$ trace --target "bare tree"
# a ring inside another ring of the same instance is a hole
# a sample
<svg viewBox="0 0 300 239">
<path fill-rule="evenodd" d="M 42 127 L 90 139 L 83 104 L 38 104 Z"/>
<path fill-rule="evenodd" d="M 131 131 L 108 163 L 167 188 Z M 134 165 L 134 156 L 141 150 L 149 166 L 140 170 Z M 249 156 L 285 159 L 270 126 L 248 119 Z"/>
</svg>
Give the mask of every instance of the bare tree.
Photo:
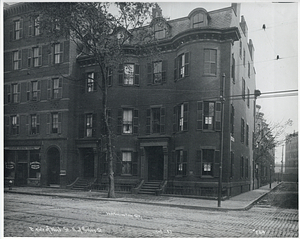
<svg viewBox="0 0 300 239">
<path fill-rule="evenodd" d="M 274 152 L 275 148 L 283 143 L 286 139 L 281 139 L 285 132 L 285 129 L 292 124 L 291 119 L 284 123 L 268 123 L 264 117 L 264 113 L 258 112 L 256 116 L 256 130 L 254 134 L 254 159 L 257 164 L 261 164 L 270 165 L 274 163 Z"/>
<path fill-rule="evenodd" d="M 44 34 L 46 34 L 54 41 L 60 37 L 65 36 L 75 43 L 81 51 L 81 54 L 93 57 L 100 71 L 100 76 L 96 83 L 101 90 L 102 98 L 102 102 L 103 136 L 105 140 L 105 146 L 107 154 L 109 183 L 108 197 L 115 197 L 114 184 L 114 174 L 113 167 L 114 157 L 112 143 L 112 132 L 109 126 L 109 120 L 107 112 L 108 86 L 108 72 L 117 65 L 123 61 L 126 56 L 126 50 L 130 50 L 137 54 L 148 54 L 156 49 L 154 40 L 151 28 L 145 26 L 151 18 L 151 11 L 153 7 L 158 6 L 154 3 L 136 2 L 118 2 L 114 3 L 96 2 L 71 2 L 67 3 L 37 3 L 35 9 L 40 15 L 39 24 Z"/>
</svg>

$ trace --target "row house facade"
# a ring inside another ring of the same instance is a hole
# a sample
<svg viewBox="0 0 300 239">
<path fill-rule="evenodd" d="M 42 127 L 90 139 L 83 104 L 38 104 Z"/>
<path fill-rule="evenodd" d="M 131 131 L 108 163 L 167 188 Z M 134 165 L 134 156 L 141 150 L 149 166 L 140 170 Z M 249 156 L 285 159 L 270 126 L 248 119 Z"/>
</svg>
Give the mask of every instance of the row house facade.
<svg viewBox="0 0 300 239">
<path fill-rule="evenodd" d="M 202 8 L 193 9 L 187 17 L 167 21 L 161 17 L 161 9 L 154 11 L 154 17 L 150 25 L 154 30 L 154 35 L 162 51 L 156 56 L 141 56 L 137 54 L 128 54 L 126 61 L 109 71 L 108 108 L 109 122 L 113 137 L 115 182 L 118 190 L 124 186 L 134 189 L 140 182 L 157 181 L 165 185 L 164 192 L 170 194 L 216 195 L 218 187 L 220 163 L 222 159 L 222 183 L 224 196 L 233 196 L 251 189 L 253 170 L 253 143 L 255 108 L 254 90 L 255 86 L 254 49 L 252 42 L 248 37 L 247 25 L 244 17 L 240 15 L 240 4 L 233 4 L 229 7 L 208 12 Z M 79 178 L 93 179 L 93 183 L 104 187 L 107 183 L 107 163 L 102 134 L 102 116 L 101 92 L 96 83 L 99 78 L 99 70 L 92 57 L 81 55 L 70 40 L 50 43 L 35 34 L 38 32 L 34 19 L 26 19 L 27 5 L 21 4 L 6 10 L 5 19 L 5 166 L 5 178 L 14 180 L 16 185 L 57 185 L 64 187 Z M 222 93 L 223 88 L 224 100 L 220 97 Z M 222 123 L 222 110 L 225 118 Z M 224 147 L 221 151 L 222 140 Z"/>
</svg>

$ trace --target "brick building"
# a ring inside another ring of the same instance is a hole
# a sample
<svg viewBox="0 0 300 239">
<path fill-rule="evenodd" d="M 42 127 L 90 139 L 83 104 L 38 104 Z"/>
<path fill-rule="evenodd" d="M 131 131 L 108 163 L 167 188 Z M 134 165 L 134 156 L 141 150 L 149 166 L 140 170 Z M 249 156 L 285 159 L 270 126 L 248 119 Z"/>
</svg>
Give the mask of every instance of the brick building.
<svg viewBox="0 0 300 239">
<path fill-rule="evenodd" d="M 163 185 L 166 193 L 199 195 L 208 196 L 216 195 L 218 185 L 221 154 L 222 117 L 221 87 L 224 79 L 224 101 L 222 181 L 224 195 L 231 196 L 250 190 L 252 181 L 253 149 L 252 141 L 254 129 L 255 101 L 253 96 L 255 89 L 254 50 L 252 42 L 248 37 L 247 25 L 244 17 L 240 15 L 240 4 L 233 4 L 229 7 L 208 12 L 202 8 L 193 9 L 188 16 L 178 19 L 166 21 L 161 15 L 161 9 L 157 11 L 149 27 L 153 27 L 155 36 L 162 51 L 157 57 L 146 57 L 133 54 L 127 56 L 127 61 L 110 72 L 110 87 L 108 91 L 108 103 L 111 129 L 114 134 L 113 140 L 115 160 L 115 179 L 117 190 L 134 188 L 142 182 L 147 183 L 153 181 Z M 107 163 L 101 135 L 101 93 L 95 83 L 99 70 L 91 57 L 80 55 L 71 41 L 63 40 L 51 44 L 38 35 L 38 27 L 32 17 L 27 19 L 28 4 L 17 4 L 5 10 L 5 162 L 5 179 L 14 179 L 16 185 L 59 185 L 63 187 L 79 178 L 91 179 L 101 189 L 107 185 Z M 76 82 L 67 80 L 69 76 L 82 79 Z"/>
<path fill-rule="evenodd" d="M 286 137 L 285 150 L 285 173 L 288 174 L 298 175 L 298 132 L 291 134 Z"/>
</svg>

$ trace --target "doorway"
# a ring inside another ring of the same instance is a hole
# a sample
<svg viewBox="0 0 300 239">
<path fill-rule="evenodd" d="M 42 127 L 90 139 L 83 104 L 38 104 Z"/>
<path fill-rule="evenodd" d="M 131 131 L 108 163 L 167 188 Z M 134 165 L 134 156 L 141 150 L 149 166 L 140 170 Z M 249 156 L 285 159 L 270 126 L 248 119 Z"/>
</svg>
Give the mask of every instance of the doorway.
<svg viewBox="0 0 300 239">
<path fill-rule="evenodd" d="M 21 186 L 23 186 L 27 184 L 28 172 L 28 163 L 26 162 L 20 162 L 17 164 L 16 177 L 16 185 Z"/>
<path fill-rule="evenodd" d="M 164 160 L 163 147 L 159 146 L 155 146 L 151 147 L 146 147 L 147 156 L 148 160 L 148 179 L 149 181 L 158 180 L 163 180 L 164 164 Z"/>
<path fill-rule="evenodd" d="M 86 148 L 85 150 L 84 148 L 82 153 L 83 159 L 83 174 L 84 178 L 93 178 L 94 176 L 94 153 L 92 148 Z"/>
<path fill-rule="evenodd" d="M 60 153 L 58 149 L 53 147 L 49 149 L 47 153 L 48 169 L 48 185 L 53 184 L 60 184 Z"/>
</svg>

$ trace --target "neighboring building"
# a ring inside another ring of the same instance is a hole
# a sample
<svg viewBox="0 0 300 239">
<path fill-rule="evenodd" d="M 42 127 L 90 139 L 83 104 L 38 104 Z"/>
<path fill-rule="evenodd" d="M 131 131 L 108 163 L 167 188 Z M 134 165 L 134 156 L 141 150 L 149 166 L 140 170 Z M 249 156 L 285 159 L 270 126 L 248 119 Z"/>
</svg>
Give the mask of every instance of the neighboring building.
<svg viewBox="0 0 300 239">
<path fill-rule="evenodd" d="M 289 174 L 298 175 L 298 132 L 291 134 L 286 137 L 285 150 L 285 174 Z"/>
<path fill-rule="evenodd" d="M 5 133 L 4 151 L 5 171 L 5 180 L 12 179 L 15 185 L 63 185 L 67 184 L 66 171 L 71 177 L 73 170 L 73 158 L 77 157 L 74 140 L 76 136 L 73 129 L 77 127 L 73 119 L 74 111 L 74 102 L 76 101 L 75 88 L 65 77 L 72 77 L 76 72 L 75 64 L 77 52 L 73 43 L 63 38 L 56 42 L 51 42 L 40 34 L 40 29 L 37 23 L 38 15 L 33 15 L 31 5 L 27 3 L 19 3 L 7 7 L 4 11 L 4 111 Z"/>
<path fill-rule="evenodd" d="M 141 180 L 166 182 L 165 193 L 203 195 L 217 195 L 220 162 L 221 158 L 222 103 L 220 99 L 222 81 L 225 80 L 225 88 L 223 140 L 224 144 L 222 176 L 224 196 L 233 196 L 251 189 L 252 179 L 254 122 L 255 114 L 255 101 L 253 96 L 255 89 L 254 48 L 251 40 L 248 40 L 248 31 L 246 21 L 242 15 L 240 23 L 240 4 L 233 4 L 229 7 L 208 12 L 202 8 L 194 9 L 187 17 L 166 21 L 161 16 L 161 10 L 157 11 L 150 26 L 154 28 L 156 38 L 162 50 L 158 57 L 152 59 L 133 54 L 128 56 L 128 61 L 118 66 L 117 70 L 110 71 L 110 83 L 108 103 L 111 129 L 114 134 L 113 143 L 117 160 L 115 164 L 115 182 L 118 189 L 135 187 Z M 70 41 L 56 42 L 50 48 L 47 40 L 38 36 L 38 28 L 33 20 L 26 19 L 26 14 L 30 9 L 27 4 L 18 4 L 5 11 L 5 145 L 6 179 L 14 179 L 16 185 L 46 185 L 57 184 L 63 187 L 72 182 L 78 177 L 95 179 L 97 184 L 104 187 L 107 182 L 107 166 L 105 153 L 102 149 L 105 143 L 101 136 L 101 94 L 95 83 L 99 70 L 91 57 L 77 55 L 76 48 Z M 66 79 L 80 75 L 82 82 L 78 83 Z"/>
<path fill-rule="evenodd" d="M 261 106 L 256 104 L 255 134 L 254 137 L 254 146 L 255 144 L 254 153 L 254 166 L 255 170 L 253 176 L 254 188 L 258 188 L 269 183 L 270 181 L 275 179 L 275 171 L 276 167 L 275 162 L 275 151 L 274 142 L 271 131 L 269 126 L 264 118 L 264 113 L 260 112 Z"/>
</svg>

